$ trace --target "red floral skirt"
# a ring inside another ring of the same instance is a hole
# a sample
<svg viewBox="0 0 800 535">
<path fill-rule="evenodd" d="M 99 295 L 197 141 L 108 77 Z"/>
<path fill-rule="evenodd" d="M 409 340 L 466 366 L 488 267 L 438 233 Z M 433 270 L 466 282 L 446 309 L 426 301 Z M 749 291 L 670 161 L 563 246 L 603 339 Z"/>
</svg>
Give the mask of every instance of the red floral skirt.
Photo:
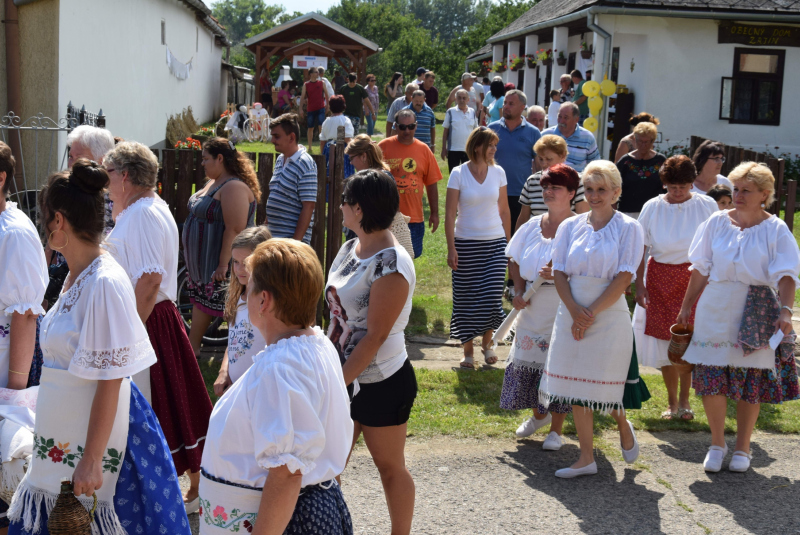
<svg viewBox="0 0 800 535">
<path fill-rule="evenodd" d="M 690 263 L 678 264 L 664 264 L 657 262 L 651 257 L 648 262 L 646 286 L 650 301 L 647 308 L 646 315 L 645 334 L 661 340 L 670 340 L 671 336 L 670 329 L 679 314 L 691 274 Z M 692 309 L 691 321 L 693 325 L 696 306 L 696 302 Z"/>
<path fill-rule="evenodd" d="M 177 473 L 181 474 L 188 469 L 194 472 L 199 471 L 203 448 L 212 409 L 212 405 L 196 358 L 176 307 L 171 301 L 164 301 L 156 305 L 146 323 L 147 330 L 158 360 L 150 369 L 152 406 L 160 423 L 172 454 Z"/>
</svg>

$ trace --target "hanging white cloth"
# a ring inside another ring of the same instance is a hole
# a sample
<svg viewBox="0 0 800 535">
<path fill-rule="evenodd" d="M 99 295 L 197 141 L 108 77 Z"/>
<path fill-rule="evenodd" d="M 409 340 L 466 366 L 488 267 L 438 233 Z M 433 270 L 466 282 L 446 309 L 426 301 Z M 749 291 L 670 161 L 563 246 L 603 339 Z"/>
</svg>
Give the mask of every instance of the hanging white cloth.
<svg viewBox="0 0 800 535">
<path fill-rule="evenodd" d="M 166 50 L 166 62 L 171 73 L 180 80 L 185 80 L 189 78 L 192 68 L 192 62 L 193 58 L 187 63 L 183 63 L 176 58 L 171 52 L 167 45 Z"/>
</svg>

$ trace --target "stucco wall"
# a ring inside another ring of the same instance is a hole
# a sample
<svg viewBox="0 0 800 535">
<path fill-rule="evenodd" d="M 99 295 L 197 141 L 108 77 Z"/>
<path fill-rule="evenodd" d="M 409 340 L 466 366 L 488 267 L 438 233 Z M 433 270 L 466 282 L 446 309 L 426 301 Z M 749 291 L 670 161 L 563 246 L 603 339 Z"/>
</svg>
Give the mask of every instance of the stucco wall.
<svg viewBox="0 0 800 535">
<path fill-rule="evenodd" d="M 5 75 L 6 71 L 6 41 L 5 24 L 0 23 L 0 73 L 4 74 L 0 82 L 0 116 L 5 115 L 7 111 L 7 87 Z M 0 0 L 0 20 L 5 20 L 5 2 Z"/>
<path fill-rule="evenodd" d="M 88 110 L 95 112 L 102 108 L 107 118 L 107 128 L 115 135 L 152 146 L 164 141 L 167 118 L 190 105 L 198 122 L 210 120 L 219 113 L 220 101 L 222 48 L 213 44 L 213 36 L 184 4 L 175 0 L 71 0 L 62 3 L 60 12 L 62 33 L 59 43 L 60 51 L 58 109 L 64 109 L 70 100 L 77 106 L 85 105 Z M 193 61 L 189 79 L 179 81 L 169 70 L 166 60 L 166 46 L 161 44 L 161 19 L 166 25 L 166 42 L 171 52 L 182 62 Z M 87 25 L 88 19 L 105 23 Z"/>
</svg>

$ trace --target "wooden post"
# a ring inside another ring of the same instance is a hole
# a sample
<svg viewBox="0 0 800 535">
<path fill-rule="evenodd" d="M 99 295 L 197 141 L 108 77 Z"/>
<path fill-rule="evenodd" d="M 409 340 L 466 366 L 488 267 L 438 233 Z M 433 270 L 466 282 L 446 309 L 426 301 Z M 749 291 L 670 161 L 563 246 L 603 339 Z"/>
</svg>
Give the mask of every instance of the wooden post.
<svg viewBox="0 0 800 535">
<path fill-rule="evenodd" d="M 335 144 L 329 182 L 330 186 L 329 191 L 328 227 L 325 270 L 325 278 L 327 279 L 331 265 L 342 244 L 342 235 L 343 231 L 342 214 L 340 207 L 341 202 L 344 176 L 344 167 L 345 129 L 340 125 L 337 129 L 337 138 Z"/>
<path fill-rule="evenodd" d="M 194 183 L 194 161 L 195 151 L 186 149 L 178 151 L 179 164 L 175 202 L 175 219 L 178 224 L 182 224 L 186 219 L 188 215 L 188 201 L 192 194 L 192 186 Z"/>
<path fill-rule="evenodd" d="M 206 181 L 206 177 L 204 168 L 202 165 L 202 151 L 195 151 L 194 183 L 194 192 L 200 191 L 204 186 Z"/>
<path fill-rule="evenodd" d="M 325 158 L 323 155 L 312 155 L 317 168 L 317 172 L 318 188 L 312 227 L 311 245 L 317 255 L 323 270 L 325 265 L 325 232 L 327 227 L 326 222 L 326 207 L 327 173 Z M 316 322 L 321 328 L 323 325 L 324 296 L 320 296 L 317 307 Z M 325 273 L 327 280 L 327 270 Z"/>
<path fill-rule="evenodd" d="M 259 224 L 263 224 L 266 217 L 266 204 L 269 194 L 269 184 L 273 174 L 274 165 L 273 154 L 267 153 L 259 153 L 257 173 L 262 192 L 260 201 L 257 206 L 256 221 Z"/>
<path fill-rule="evenodd" d="M 796 201 L 797 185 L 797 181 L 793 180 L 787 180 L 787 196 L 785 210 L 784 220 L 788 227 L 790 232 L 793 231 L 793 223 Z"/>
<path fill-rule="evenodd" d="M 172 149 L 166 149 L 162 151 L 163 156 L 162 163 L 163 174 L 162 189 L 162 197 L 169 206 L 174 217 L 176 212 L 175 199 L 175 186 L 176 164 L 176 150 Z"/>
<path fill-rule="evenodd" d="M 784 194 L 784 159 L 779 159 L 771 158 L 766 162 L 771 171 L 775 180 L 775 201 L 768 211 L 773 214 L 778 215 L 781 209 L 782 204 L 782 198 Z"/>
</svg>

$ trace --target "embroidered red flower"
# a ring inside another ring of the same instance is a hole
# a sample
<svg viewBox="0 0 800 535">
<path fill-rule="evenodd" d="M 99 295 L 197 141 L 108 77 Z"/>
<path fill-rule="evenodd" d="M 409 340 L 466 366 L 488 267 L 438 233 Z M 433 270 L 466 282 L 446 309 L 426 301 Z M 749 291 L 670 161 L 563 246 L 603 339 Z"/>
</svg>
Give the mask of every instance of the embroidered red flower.
<svg viewBox="0 0 800 535">
<path fill-rule="evenodd" d="M 51 458 L 53 463 L 60 463 L 63 461 L 64 451 L 56 447 L 52 447 L 47 455 Z"/>
<path fill-rule="evenodd" d="M 223 507 L 222 506 L 218 506 L 214 509 L 213 514 L 214 518 L 218 517 L 222 517 L 223 521 L 227 521 L 228 516 Z"/>
<path fill-rule="evenodd" d="M 245 520 L 243 523 L 243 527 L 247 530 L 248 533 L 252 533 L 254 527 L 249 520 Z"/>
<path fill-rule="evenodd" d="M 202 505 L 199 509 L 198 513 L 201 518 L 203 514 L 203 508 Z"/>
</svg>

